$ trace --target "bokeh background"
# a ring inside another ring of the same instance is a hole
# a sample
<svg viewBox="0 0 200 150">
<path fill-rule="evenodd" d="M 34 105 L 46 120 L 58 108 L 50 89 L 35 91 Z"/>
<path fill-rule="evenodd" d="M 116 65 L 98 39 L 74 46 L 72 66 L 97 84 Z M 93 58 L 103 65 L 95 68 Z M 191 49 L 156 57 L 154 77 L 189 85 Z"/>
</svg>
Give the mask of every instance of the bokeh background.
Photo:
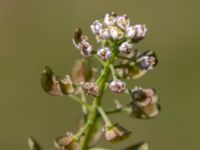
<svg viewBox="0 0 200 150">
<path fill-rule="evenodd" d="M 147 38 L 137 45 L 138 48 L 155 50 L 159 57 L 160 62 L 157 68 L 138 80 L 128 82 L 133 86 L 138 85 L 144 87 L 153 87 L 157 89 L 162 107 L 162 113 L 158 118 L 146 121 L 130 119 L 126 114 L 114 115 L 111 117 L 114 122 L 118 122 L 127 128 L 133 131 L 132 136 L 126 141 L 115 145 L 106 143 L 103 139 L 97 144 L 116 150 L 138 141 L 145 140 L 151 143 L 151 150 L 195 150 L 200 149 L 199 139 L 200 141 L 200 90 L 200 64 L 199 60 L 200 52 L 200 32 L 199 28 L 200 24 L 200 1 L 198 0 L 131 0 L 83 0 L 0 0 L 0 99 L 0 149 L 9 150 L 28 150 L 26 138 L 30 135 L 34 136 L 43 146 L 45 150 L 54 150 L 52 139 L 57 136 L 63 134 L 67 131 L 76 131 L 75 127 L 77 123 L 81 113 L 79 104 L 65 97 L 52 97 L 43 92 L 39 82 L 41 73 L 43 68 L 46 64 L 50 65 L 57 74 L 63 75 L 70 72 L 71 66 L 74 60 L 81 57 L 79 53 L 73 46 L 71 40 L 75 28 L 81 26 L 84 32 L 92 39 L 92 35 L 89 26 L 95 19 L 103 17 L 105 13 L 112 11 L 122 14 L 127 13 L 133 23 L 145 23 L 149 29 Z M 107 94 L 104 98 L 104 106 L 110 108 L 113 104 L 113 95 Z M 127 96 L 120 97 L 120 101 L 127 102 Z"/>
</svg>

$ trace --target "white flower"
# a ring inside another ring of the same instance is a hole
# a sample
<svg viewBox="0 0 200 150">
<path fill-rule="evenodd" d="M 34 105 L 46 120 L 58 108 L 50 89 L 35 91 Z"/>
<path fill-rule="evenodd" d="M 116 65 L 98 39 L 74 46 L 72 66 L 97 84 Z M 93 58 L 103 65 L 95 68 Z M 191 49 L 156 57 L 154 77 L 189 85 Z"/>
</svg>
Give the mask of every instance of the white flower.
<svg viewBox="0 0 200 150">
<path fill-rule="evenodd" d="M 115 14 L 106 14 L 104 20 L 104 24 L 108 26 L 111 26 L 115 24 L 117 19 Z"/>
<path fill-rule="evenodd" d="M 127 54 L 131 52 L 129 51 L 133 48 L 133 44 L 129 43 L 128 41 L 124 42 L 119 46 L 119 51 L 124 53 L 128 53 Z"/>
<path fill-rule="evenodd" d="M 136 32 L 133 26 L 129 26 L 131 27 L 128 27 L 126 31 L 126 35 L 127 37 L 132 39 L 133 38 L 135 37 Z"/>
<path fill-rule="evenodd" d="M 101 30 L 103 26 L 102 23 L 97 20 L 95 21 L 94 22 L 91 26 L 91 29 L 94 34 L 98 34 L 100 30 L 100 28 Z"/>
<path fill-rule="evenodd" d="M 136 40 L 144 38 L 146 34 L 147 30 L 146 25 L 137 24 L 137 25 L 129 27 L 126 31 L 126 36 L 129 38 L 134 39 L 138 39 Z"/>
<path fill-rule="evenodd" d="M 128 19 L 126 15 L 122 15 L 124 16 L 118 16 L 117 19 L 117 23 L 118 27 L 119 27 L 124 30 L 126 30 L 129 26 L 130 24 L 130 20 Z"/>
<path fill-rule="evenodd" d="M 111 37 L 115 40 L 122 40 L 120 39 L 124 38 L 124 32 L 121 31 L 118 27 L 112 26 L 110 29 L 110 33 Z"/>
<path fill-rule="evenodd" d="M 108 47 L 104 47 L 104 48 L 99 49 L 97 53 L 97 55 L 101 57 L 101 59 L 106 60 L 108 60 L 112 55 L 112 53 Z"/>
<path fill-rule="evenodd" d="M 101 38 L 102 39 L 109 39 L 110 38 L 110 34 L 108 29 L 106 28 L 102 28 L 104 29 L 100 29 L 99 34 L 99 35 Z"/>
<path fill-rule="evenodd" d="M 80 44 L 79 42 L 78 48 L 80 49 L 80 53 L 84 56 L 88 57 L 92 56 L 93 49 L 91 44 L 88 42 L 84 40 L 83 41 L 82 40 Z"/>
<path fill-rule="evenodd" d="M 109 87 L 112 92 L 119 93 L 123 93 L 126 89 L 126 84 L 123 82 L 117 79 L 118 80 L 114 80 L 110 83 Z"/>
<path fill-rule="evenodd" d="M 136 37 L 141 38 L 145 37 L 147 30 L 146 25 L 138 24 L 139 25 L 135 25 L 134 28 L 136 32 Z"/>
</svg>

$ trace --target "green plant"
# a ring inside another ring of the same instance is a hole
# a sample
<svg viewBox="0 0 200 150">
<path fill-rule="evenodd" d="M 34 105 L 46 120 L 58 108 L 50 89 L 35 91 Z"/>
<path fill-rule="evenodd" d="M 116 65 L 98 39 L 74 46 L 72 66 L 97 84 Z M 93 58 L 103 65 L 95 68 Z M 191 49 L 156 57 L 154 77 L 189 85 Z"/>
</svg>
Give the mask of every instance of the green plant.
<svg viewBox="0 0 200 150">
<path fill-rule="evenodd" d="M 136 49 L 136 44 L 145 37 L 147 29 L 145 25 L 137 24 L 131 27 L 129 18 L 125 15 L 119 16 L 114 13 L 108 13 L 103 19 L 97 20 L 91 25 L 91 29 L 96 38 L 100 48 L 96 51 L 89 42 L 87 36 L 83 34 L 80 28 L 77 28 L 74 33 L 73 42 L 76 47 L 84 58 L 76 61 L 72 71 L 72 76 L 66 75 L 63 79 L 55 74 L 47 65 L 42 73 L 41 84 L 44 90 L 51 95 L 60 96 L 66 95 L 70 98 L 80 103 L 83 111 L 83 119 L 82 124 L 78 132 L 74 134 L 68 131 L 66 134 L 55 139 L 55 144 L 58 149 L 65 150 L 103 150 L 103 148 L 95 148 L 95 144 L 99 139 L 102 131 L 107 142 L 117 142 L 127 138 L 132 133 L 117 123 L 112 123 L 108 116 L 109 115 L 121 112 L 126 112 L 132 117 L 143 119 L 155 118 L 160 113 L 160 106 L 158 102 L 158 98 L 154 89 L 150 88 L 146 88 L 136 87 L 132 89 L 127 88 L 127 86 L 124 80 L 130 80 L 139 78 L 155 67 L 158 61 L 156 55 L 153 51 L 149 51 L 141 52 Z M 108 89 L 117 94 L 128 94 L 131 98 L 124 107 L 119 101 L 115 101 L 116 107 L 110 110 L 105 110 L 102 105 L 104 91 Z M 123 149 L 126 150 L 147 150 L 149 146 L 147 142 L 142 142 Z M 33 138 L 29 138 L 29 147 L 33 150 L 40 150 L 40 147 Z M 100 63 L 101 67 L 97 69 L 91 63 L 93 57 Z M 87 99 L 88 97 L 94 97 L 91 104 Z M 103 120 L 104 124 L 102 128 L 101 124 Z"/>
</svg>

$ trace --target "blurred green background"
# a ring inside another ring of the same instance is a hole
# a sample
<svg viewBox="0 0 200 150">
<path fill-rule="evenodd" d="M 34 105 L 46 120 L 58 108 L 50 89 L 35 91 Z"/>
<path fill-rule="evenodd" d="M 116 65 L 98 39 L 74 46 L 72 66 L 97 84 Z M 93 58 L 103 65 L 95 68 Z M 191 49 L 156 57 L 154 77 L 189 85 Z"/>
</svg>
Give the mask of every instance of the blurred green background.
<svg viewBox="0 0 200 150">
<path fill-rule="evenodd" d="M 57 136 L 63 134 L 67 131 L 76 131 L 75 127 L 81 114 L 80 107 L 76 102 L 72 101 L 66 97 L 52 97 L 43 92 L 39 82 L 42 69 L 46 64 L 50 65 L 57 74 L 63 75 L 70 72 L 72 62 L 77 58 L 81 57 L 79 53 L 73 46 L 71 40 L 75 28 L 81 26 L 83 30 L 91 39 L 93 38 L 89 26 L 94 20 L 104 16 L 106 12 L 114 11 L 119 14 L 127 13 L 133 23 L 145 23 L 149 29 L 147 38 L 136 46 L 139 48 L 155 50 L 159 57 L 160 62 L 157 68 L 138 80 L 134 81 L 130 81 L 132 86 L 138 85 L 144 87 L 156 87 L 162 107 L 162 114 L 157 118 L 149 121 L 143 120 L 134 120 L 123 114 L 112 116 L 112 120 L 121 124 L 128 129 L 133 131 L 132 137 L 125 141 L 115 145 L 109 144 L 102 140 L 97 144 L 116 150 L 127 145 L 143 140 L 145 140 L 151 143 L 151 150 L 195 150 L 200 149 L 199 138 L 200 140 L 200 91 L 200 69 L 199 64 L 200 48 L 200 32 L 199 28 L 200 24 L 200 1 L 198 0 L 132 0 L 84 0 L 0 0 L 0 83 L 0 150 L 27 150 L 27 136 L 32 135 L 43 144 L 45 150 L 54 150 L 52 139 Z M 110 108 L 113 104 L 113 99 L 110 94 L 105 96 L 104 101 L 105 107 Z M 120 98 L 121 102 L 126 102 L 127 96 Z"/>
</svg>

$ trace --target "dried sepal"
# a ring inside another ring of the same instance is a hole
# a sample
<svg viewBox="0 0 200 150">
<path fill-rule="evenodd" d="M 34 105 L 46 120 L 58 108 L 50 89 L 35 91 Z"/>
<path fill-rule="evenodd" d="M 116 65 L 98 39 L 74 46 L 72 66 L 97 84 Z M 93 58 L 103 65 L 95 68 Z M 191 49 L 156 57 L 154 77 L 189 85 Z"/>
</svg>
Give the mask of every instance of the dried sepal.
<svg viewBox="0 0 200 150">
<path fill-rule="evenodd" d="M 68 133 L 65 134 L 67 135 L 57 137 L 56 139 L 55 137 L 54 143 L 55 147 L 61 150 L 79 150 L 79 146 L 75 138 L 74 139 L 74 135 L 72 133 L 68 132 Z"/>
<path fill-rule="evenodd" d="M 149 144 L 146 142 L 140 142 L 138 143 L 123 149 L 124 150 L 149 150 Z"/>
<path fill-rule="evenodd" d="M 42 150 L 42 149 L 40 145 L 33 137 L 28 137 L 28 146 L 30 150 Z"/>
<path fill-rule="evenodd" d="M 106 141 L 111 142 L 117 142 L 127 138 L 131 133 L 131 132 L 127 130 L 118 124 L 117 124 L 110 126 L 106 125 L 103 130 Z"/>
</svg>

